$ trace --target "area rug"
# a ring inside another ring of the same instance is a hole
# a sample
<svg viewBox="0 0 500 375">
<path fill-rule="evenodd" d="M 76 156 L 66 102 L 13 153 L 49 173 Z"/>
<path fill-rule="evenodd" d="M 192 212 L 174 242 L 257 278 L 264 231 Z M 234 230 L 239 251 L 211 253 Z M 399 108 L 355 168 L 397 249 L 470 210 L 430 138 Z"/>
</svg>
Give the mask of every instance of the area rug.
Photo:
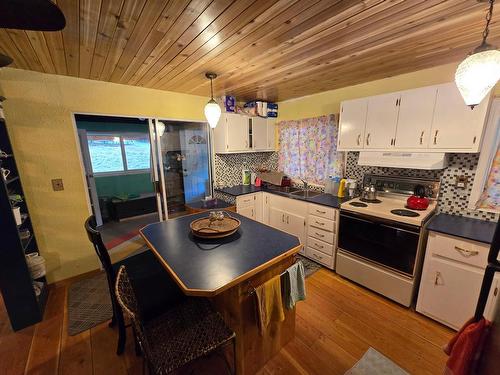
<svg viewBox="0 0 500 375">
<path fill-rule="evenodd" d="M 370 347 L 360 360 L 349 370 L 344 375 L 371 375 L 375 374 L 394 375 L 410 375 L 389 359 L 374 349 Z"/>
<path fill-rule="evenodd" d="M 74 283 L 69 287 L 68 296 L 68 334 L 72 336 L 89 329 L 103 322 L 111 319 L 112 315 L 112 308 L 106 276 L 104 272 L 96 275 L 79 281 Z"/>
<path fill-rule="evenodd" d="M 120 236 L 116 237 L 111 240 L 110 240 L 105 243 L 105 247 L 109 250 L 139 235 L 139 230 L 137 229 Z"/>
<path fill-rule="evenodd" d="M 323 267 L 319 264 L 307 258 L 300 255 L 298 255 L 298 259 L 302 261 L 303 265 L 304 265 L 305 275 L 306 278 L 310 276 Z"/>
</svg>

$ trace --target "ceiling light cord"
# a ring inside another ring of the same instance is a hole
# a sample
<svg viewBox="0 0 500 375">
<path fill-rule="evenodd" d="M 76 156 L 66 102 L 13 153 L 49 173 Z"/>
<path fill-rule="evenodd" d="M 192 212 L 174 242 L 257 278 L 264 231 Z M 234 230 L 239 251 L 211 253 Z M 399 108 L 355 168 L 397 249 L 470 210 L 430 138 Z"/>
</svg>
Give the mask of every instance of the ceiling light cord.
<svg viewBox="0 0 500 375">
<path fill-rule="evenodd" d="M 483 38 L 482 43 L 483 47 L 485 45 L 487 45 L 486 40 L 489 34 L 489 26 L 492 18 L 493 12 L 493 8 L 495 0 L 490 0 L 489 2 L 490 4 L 489 9 L 486 15 L 486 23 L 485 28 L 482 34 Z"/>
<path fill-rule="evenodd" d="M 213 101 L 213 80 L 214 79 L 210 78 L 211 94 L 211 98 Z"/>
</svg>

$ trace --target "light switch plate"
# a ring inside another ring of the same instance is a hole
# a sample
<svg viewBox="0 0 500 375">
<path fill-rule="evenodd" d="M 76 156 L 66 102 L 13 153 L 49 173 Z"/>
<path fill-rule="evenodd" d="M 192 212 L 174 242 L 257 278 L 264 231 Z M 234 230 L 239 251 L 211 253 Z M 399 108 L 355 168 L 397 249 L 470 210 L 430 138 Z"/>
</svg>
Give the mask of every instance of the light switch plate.
<svg viewBox="0 0 500 375">
<path fill-rule="evenodd" d="M 63 180 L 61 179 L 52 179 L 51 182 L 52 182 L 52 186 L 54 191 L 60 191 L 64 190 Z"/>
</svg>

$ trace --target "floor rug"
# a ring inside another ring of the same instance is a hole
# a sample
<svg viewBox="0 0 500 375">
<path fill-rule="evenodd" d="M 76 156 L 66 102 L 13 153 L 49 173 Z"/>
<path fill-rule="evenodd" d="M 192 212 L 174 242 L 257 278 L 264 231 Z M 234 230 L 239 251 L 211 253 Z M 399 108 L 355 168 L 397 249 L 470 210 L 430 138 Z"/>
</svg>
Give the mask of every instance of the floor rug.
<svg viewBox="0 0 500 375">
<path fill-rule="evenodd" d="M 298 255 L 298 259 L 302 261 L 304 266 L 305 272 L 305 276 L 306 278 L 310 276 L 317 271 L 323 267 L 319 264 L 307 258 L 300 255 Z"/>
<path fill-rule="evenodd" d="M 375 374 L 394 375 L 410 375 L 389 359 L 374 349 L 370 347 L 360 360 L 349 370 L 344 375 L 371 375 Z"/>
<path fill-rule="evenodd" d="M 112 315 L 112 308 L 106 276 L 104 272 L 76 282 L 69 287 L 68 296 L 68 334 L 72 336 L 89 329 L 103 322 L 111 319 Z"/>
<path fill-rule="evenodd" d="M 132 231 L 123 235 L 116 237 L 109 241 L 105 242 L 105 247 L 109 250 L 139 235 L 139 229 Z"/>
</svg>

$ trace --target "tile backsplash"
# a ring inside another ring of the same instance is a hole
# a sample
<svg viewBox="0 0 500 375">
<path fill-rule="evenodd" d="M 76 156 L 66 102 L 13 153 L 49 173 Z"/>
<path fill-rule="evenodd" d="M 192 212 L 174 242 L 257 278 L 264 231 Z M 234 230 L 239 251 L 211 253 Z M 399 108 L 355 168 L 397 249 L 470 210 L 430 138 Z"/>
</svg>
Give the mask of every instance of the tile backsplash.
<svg viewBox="0 0 500 375">
<path fill-rule="evenodd" d="M 448 167 L 443 170 L 425 170 L 394 168 L 378 167 L 360 166 L 357 164 L 359 156 L 359 152 L 348 152 L 346 160 L 346 175 L 351 178 L 356 178 L 359 184 L 361 184 L 364 173 L 432 179 L 441 181 L 441 185 L 438 203 L 438 210 L 439 212 L 485 220 L 498 220 L 498 214 L 483 212 L 475 210 L 469 210 L 467 207 L 478 162 L 479 154 L 449 154 L 449 160 Z M 468 183 L 466 188 L 457 188 L 455 185 L 456 176 L 463 175 L 468 177 Z"/>
<path fill-rule="evenodd" d="M 234 186 L 242 183 L 242 169 L 248 169 L 254 172 L 260 167 L 263 167 L 275 171 L 278 167 L 278 152 L 258 152 L 256 153 L 246 153 L 224 154 L 216 154 L 214 159 L 215 177 L 215 188 Z"/>
</svg>

